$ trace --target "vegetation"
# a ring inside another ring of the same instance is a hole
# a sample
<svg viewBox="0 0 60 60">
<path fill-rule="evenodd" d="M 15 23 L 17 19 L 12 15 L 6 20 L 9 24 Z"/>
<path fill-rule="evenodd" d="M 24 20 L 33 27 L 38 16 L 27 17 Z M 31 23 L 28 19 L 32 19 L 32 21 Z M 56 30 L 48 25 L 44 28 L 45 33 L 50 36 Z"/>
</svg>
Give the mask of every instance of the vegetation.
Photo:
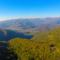
<svg viewBox="0 0 60 60">
<path fill-rule="evenodd" d="M 46 32 L 42 32 L 35 34 L 35 35 L 31 40 L 25 39 L 16 38 L 12 39 L 7 43 L 9 43 L 9 47 L 15 52 L 16 52 L 16 53 L 18 56 L 18 60 L 60 60 L 60 28 L 56 28 L 54 29 L 49 30 L 51 31 Z"/>
<path fill-rule="evenodd" d="M 15 52 L 10 49 L 9 48 L 7 43 L 6 42 L 2 42 L 1 40 L 0 45 L 0 60 L 17 60 L 18 58 L 16 53 L 15 55 Z"/>
</svg>

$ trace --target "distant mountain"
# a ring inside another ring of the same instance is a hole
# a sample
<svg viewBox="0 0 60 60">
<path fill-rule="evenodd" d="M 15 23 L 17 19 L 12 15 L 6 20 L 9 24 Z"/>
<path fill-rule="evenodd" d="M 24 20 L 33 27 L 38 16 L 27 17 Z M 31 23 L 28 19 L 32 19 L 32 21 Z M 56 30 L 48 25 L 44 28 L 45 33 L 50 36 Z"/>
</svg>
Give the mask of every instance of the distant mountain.
<svg viewBox="0 0 60 60">
<path fill-rule="evenodd" d="M 5 28 L 9 28 L 9 27 L 13 29 L 14 28 L 18 28 L 19 30 L 22 26 L 23 29 L 34 28 L 36 26 L 32 23 L 34 22 L 32 22 L 28 19 L 14 19 L 16 20 L 11 20 L 5 21 L 0 23 L 0 28 L 3 28 L 1 27 Z"/>
<path fill-rule="evenodd" d="M 24 19 L 13 19 L 1 22 L 0 23 L 0 27 L 1 29 L 5 29 L 16 30 L 20 32 L 35 32 L 41 30 L 47 30 L 56 26 L 60 25 L 60 17 L 56 18 L 56 17 L 52 18 L 38 18 Z"/>
</svg>

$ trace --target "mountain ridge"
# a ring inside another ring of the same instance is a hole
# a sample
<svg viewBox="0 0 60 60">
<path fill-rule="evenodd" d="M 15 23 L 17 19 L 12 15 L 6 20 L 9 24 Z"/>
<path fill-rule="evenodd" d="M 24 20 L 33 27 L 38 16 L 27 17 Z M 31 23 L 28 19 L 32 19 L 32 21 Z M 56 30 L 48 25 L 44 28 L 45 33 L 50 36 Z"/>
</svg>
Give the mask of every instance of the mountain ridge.
<svg viewBox="0 0 60 60">
<path fill-rule="evenodd" d="M 40 28 L 42 31 L 42 28 L 48 29 L 49 27 L 49 29 L 54 27 L 60 25 L 60 17 L 53 17 L 51 18 L 34 18 L 26 19 L 28 18 L 22 19 L 13 19 L 1 22 L 0 23 L 0 27 L 1 29 L 5 29 L 16 30 L 21 32 L 25 32 L 28 31 L 26 32 L 33 31 L 39 31 Z"/>
</svg>

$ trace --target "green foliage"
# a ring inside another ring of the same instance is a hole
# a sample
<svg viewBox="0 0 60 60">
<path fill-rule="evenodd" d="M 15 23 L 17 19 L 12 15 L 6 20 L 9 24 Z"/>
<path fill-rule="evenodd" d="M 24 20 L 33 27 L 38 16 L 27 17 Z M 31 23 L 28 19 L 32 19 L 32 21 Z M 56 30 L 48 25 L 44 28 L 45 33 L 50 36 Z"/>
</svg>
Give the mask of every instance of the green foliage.
<svg viewBox="0 0 60 60">
<path fill-rule="evenodd" d="M 53 29 L 47 32 L 40 32 L 36 34 L 35 35 L 31 40 L 25 39 L 16 38 L 9 41 L 9 45 L 12 50 L 13 47 L 13 50 L 17 53 L 19 60 L 60 60 L 60 28 L 57 28 Z"/>
</svg>

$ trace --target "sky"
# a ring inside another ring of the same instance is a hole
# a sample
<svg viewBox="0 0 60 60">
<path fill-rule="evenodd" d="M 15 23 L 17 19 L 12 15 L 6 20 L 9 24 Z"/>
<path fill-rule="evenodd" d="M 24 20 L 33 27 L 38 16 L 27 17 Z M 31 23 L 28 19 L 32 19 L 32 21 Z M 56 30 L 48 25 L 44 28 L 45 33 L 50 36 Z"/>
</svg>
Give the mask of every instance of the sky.
<svg viewBox="0 0 60 60">
<path fill-rule="evenodd" d="M 51 17 L 59 17 L 60 15 L 60 0 L 0 0 L 0 20 L 10 19 L 11 17 L 11 19 L 14 18 L 12 19 L 17 18 L 38 18 Z"/>
</svg>

